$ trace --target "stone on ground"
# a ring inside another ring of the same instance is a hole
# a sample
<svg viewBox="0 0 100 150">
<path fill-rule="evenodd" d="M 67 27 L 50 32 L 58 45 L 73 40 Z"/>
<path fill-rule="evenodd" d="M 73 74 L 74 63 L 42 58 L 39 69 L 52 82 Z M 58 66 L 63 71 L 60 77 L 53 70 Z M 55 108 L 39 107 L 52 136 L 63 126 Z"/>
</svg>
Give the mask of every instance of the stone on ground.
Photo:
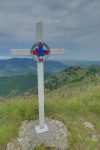
<svg viewBox="0 0 100 150">
<path fill-rule="evenodd" d="M 85 122 L 83 123 L 85 127 L 89 129 L 94 130 L 95 126 L 90 122 Z"/>
<path fill-rule="evenodd" d="M 38 126 L 39 123 L 38 120 L 34 121 L 29 121 L 31 122 L 26 121 L 22 122 L 22 124 L 20 128 L 19 135 L 16 139 L 11 142 L 7 144 L 7 146 L 6 150 L 33 150 L 33 148 L 40 146 L 42 143 L 45 147 L 52 148 L 61 150 L 65 150 L 69 147 L 68 138 L 68 131 L 64 124 L 64 123 L 61 122 L 57 120 L 51 120 L 46 118 L 45 121 L 45 122 L 48 126 L 49 127 L 49 131 L 44 133 L 38 134 L 37 134 L 35 130 L 35 126 Z"/>
</svg>

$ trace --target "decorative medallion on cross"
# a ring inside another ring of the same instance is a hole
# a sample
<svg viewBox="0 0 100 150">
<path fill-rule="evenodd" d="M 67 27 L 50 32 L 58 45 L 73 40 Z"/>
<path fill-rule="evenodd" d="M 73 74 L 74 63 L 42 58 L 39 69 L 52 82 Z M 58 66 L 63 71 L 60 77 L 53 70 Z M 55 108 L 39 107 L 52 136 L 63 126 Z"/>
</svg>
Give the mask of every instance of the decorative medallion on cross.
<svg viewBox="0 0 100 150">
<path fill-rule="evenodd" d="M 38 61 L 41 62 L 47 59 L 50 53 L 50 49 L 49 49 L 48 45 L 42 42 L 38 42 L 34 44 L 31 49 L 31 54 L 35 61 L 36 60 Z M 36 56 L 36 57 L 35 58 L 35 56 Z"/>
<path fill-rule="evenodd" d="M 38 95 L 39 111 L 39 126 L 36 126 L 35 129 L 37 134 L 43 133 L 49 131 L 49 129 L 46 123 L 45 124 L 44 115 L 44 61 L 47 60 L 49 55 L 57 55 L 55 54 L 59 55 L 64 54 L 64 49 L 49 49 L 48 45 L 47 44 L 43 42 L 43 22 L 40 22 L 36 24 L 36 43 L 32 46 L 31 50 L 29 49 L 11 49 L 11 54 L 15 56 L 32 56 L 33 59 L 37 61 L 37 74 L 38 78 L 37 76 L 38 82 Z"/>
</svg>

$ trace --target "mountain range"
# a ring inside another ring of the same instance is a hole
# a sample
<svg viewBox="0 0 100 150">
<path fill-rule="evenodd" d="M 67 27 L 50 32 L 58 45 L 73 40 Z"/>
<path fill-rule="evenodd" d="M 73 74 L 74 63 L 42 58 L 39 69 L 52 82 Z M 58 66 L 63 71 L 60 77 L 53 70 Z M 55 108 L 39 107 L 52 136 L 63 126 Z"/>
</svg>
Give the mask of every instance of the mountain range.
<svg viewBox="0 0 100 150">
<path fill-rule="evenodd" d="M 36 61 L 32 60 L 33 59 L 23 58 L 12 58 L 14 59 L 0 60 L 0 77 L 9 76 L 7 77 L 11 76 L 15 76 L 24 74 L 31 73 L 36 74 L 37 66 Z M 66 65 L 60 62 L 54 61 L 47 61 L 45 62 L 44 63 L 44 68 L 46 69 L 44 69 L 46 73 L 50 73 L 59 71 L 65 68 L 66 66 Z"/>
<path fill-rule="evenodd" d="M 0 77 L 9 76 L 7 77 L 12 76 L 14 76 L 30 73 L 36 74 L 37 70 L 37 66 L 36 61 L 32 60 L 34 59 L 24 58 L 12 58 L 14 59 L 0 60 Z M 77 65 L 81 67 L 87 67 L 94 64 L 95 65 L 100 66 L 100 61 L 88 61 L 80 60 L 82 61 L 78 60 L 67 60 L 67 58 L 65 62 L 65 60 L 57 61 L 49 60 L 44 62 L 44 69 L 45 73 L 49 73 L 51 74 L 55 72 L 57 72 L 63 70 L 63 69 L 71 66 L 75 66 Z"/>
<path fill-rule="evenodd" d="M 46 73 L 45 76 L 45 89 L 47 92 L 52 91 L 65 85 L 72 85 L 76 83 L 76 86 L 78 83 L 82 85 L 85 84 L 83 83 L 88 84 L 92 82 L 95 83 L 99 83 L 100 81 L 100 66 L 92 65 L 86 68 L 83 68 L 79 66 L 71 66 L 66 68 L 61 71 L 52 74 Z M 11 95 L 16 94 L 20 94 L 24 93 L 28 91 L 31 91 L 37 93 L 37 75 L 31 72 L 23 75 L 19 75 L 11 77 L 0 77 L 0 95 L 2 96 L 6 96 L 10 94 Z"/>
</svg>

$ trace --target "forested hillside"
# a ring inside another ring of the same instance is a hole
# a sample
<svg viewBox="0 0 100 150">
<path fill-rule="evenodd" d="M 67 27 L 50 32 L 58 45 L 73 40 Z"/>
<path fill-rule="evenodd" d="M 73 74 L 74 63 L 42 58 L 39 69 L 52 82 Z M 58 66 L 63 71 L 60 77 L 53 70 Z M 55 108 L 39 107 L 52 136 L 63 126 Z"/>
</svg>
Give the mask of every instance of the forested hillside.
<svg viewBox="0 0 100 150">
<path fill-rule="evenodd" d="M 86 67 L 88 68 L 84 68 L 77 66 L 72 66 L 68 68 L 67 68 L 60 72 L 56 74 L 49 76 L 45 82 L 45 85 L 46 89 L 51 90 L 57 89 L 58 88 L 62 86 L 67 84 L 67 85 L 75 83 L 84 84 L 88 84 L 92 82 L 97 83 L 95 82 L 100 82 L 100 66 L 90 65 L 92 66 Z"/>
</svg>

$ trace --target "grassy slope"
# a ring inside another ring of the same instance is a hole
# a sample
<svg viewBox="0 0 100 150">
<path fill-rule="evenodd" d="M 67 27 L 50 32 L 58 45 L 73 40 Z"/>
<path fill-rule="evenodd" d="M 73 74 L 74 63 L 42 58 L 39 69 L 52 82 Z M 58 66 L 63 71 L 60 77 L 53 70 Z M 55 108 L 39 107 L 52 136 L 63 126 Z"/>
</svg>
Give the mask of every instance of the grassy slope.
<svg viewBox="0 0 100 150">
<path fill-rule="evenodd" d="M 100 87 L 99 83 L 95 85 L 91 84 L 83 87 L 79 85 L 74 88 L 70 85 L 71 86 L 64 86 L 61 88 L 52 92 L 53 93 L 48 93 L 45 97 L 45 105 L 46 117 L 53 118 L 55 118 L 65 123 L 65 124 L 70 132 L 69 140 L 70 142 L 70 149 L 68 150 L 99 150 L 100 146 L 100 141 L 95 142 L 91 140 L 91 138 L 94 133 L 95 132 L 87 129 L 83 126 L 83 122 L 88 121 L 92 122 L 95 125 L 96 129 L 96 133 L 99 133 L 100 125 Z M 13 98 L 8 101 L 4 102 L 0 104 L 0 150 L 1 150 L 8 141 L 17 136 L 18 130 L 22 121 L 27 119 L 28 120 L 34 119 L 38 118 L 38 110 L 37 99 L 38 98 L 33 95 L 29 95 L 28 97 L 26 93 L 26 95 L 22 97 L 21 96 Z M 36 149 L 45 149 L 43 146 L 38 148 Z M 66 94 L 62 93 L 65 91 Z"/>
</svg>

